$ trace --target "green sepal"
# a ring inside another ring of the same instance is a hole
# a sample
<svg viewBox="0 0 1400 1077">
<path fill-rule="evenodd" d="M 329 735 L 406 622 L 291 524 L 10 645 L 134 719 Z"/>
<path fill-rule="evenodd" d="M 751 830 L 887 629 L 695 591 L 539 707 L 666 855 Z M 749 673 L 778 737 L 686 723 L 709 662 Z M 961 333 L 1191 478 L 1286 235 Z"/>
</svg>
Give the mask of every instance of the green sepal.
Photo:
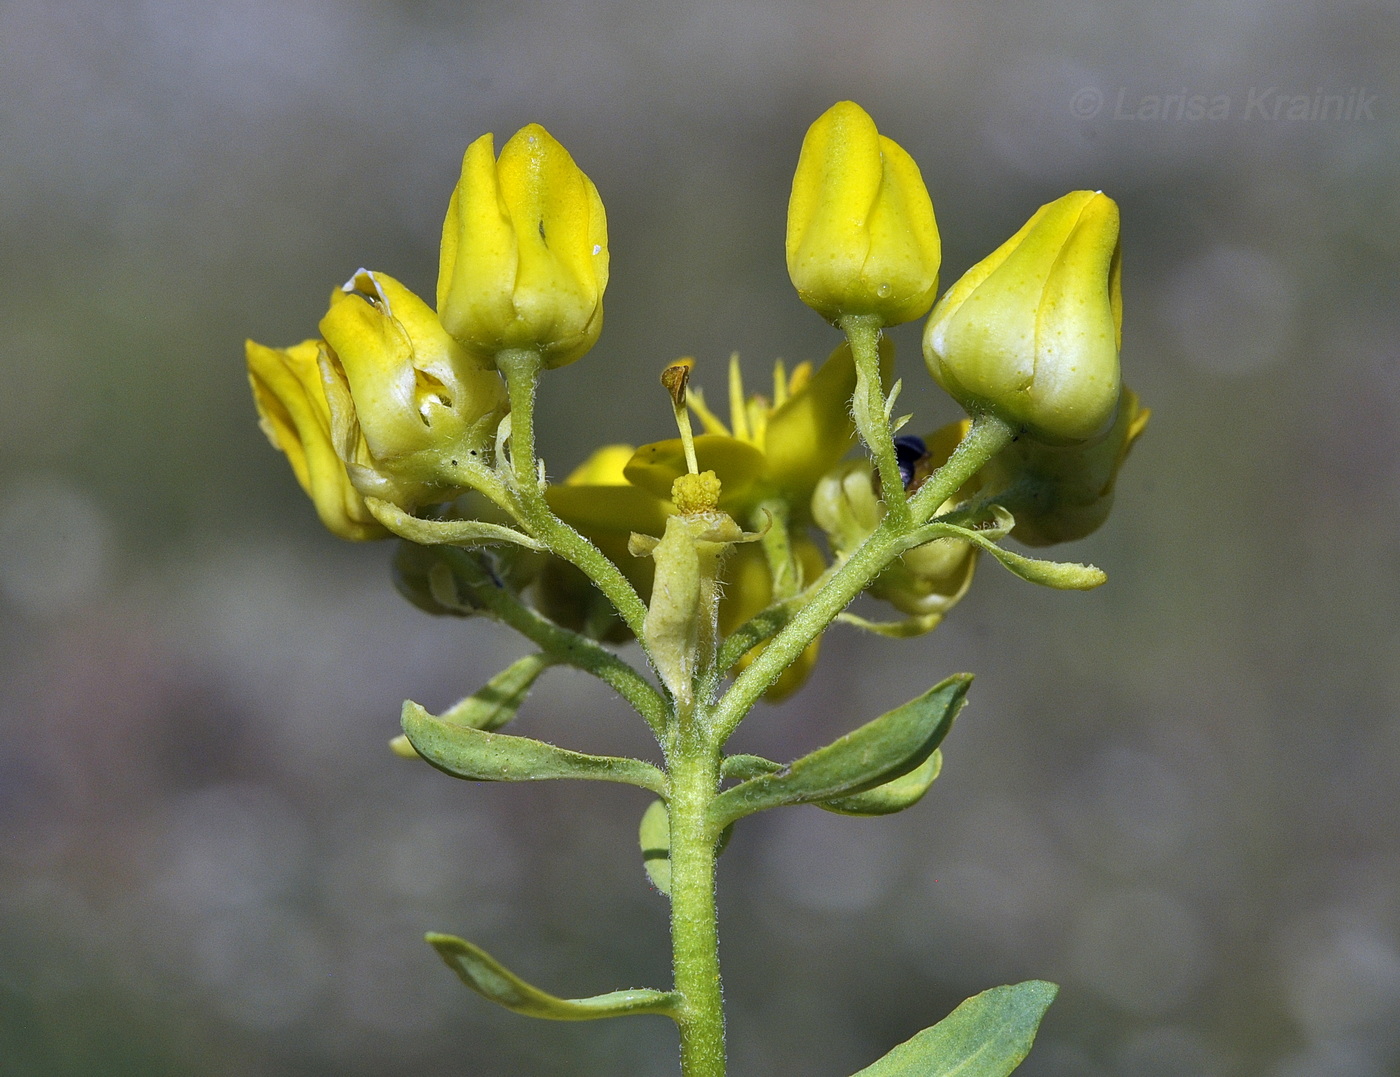
<svg viewBox="0 0 1400 1077">
<path fill-rule="evenodd" d="M 450 935 L 430 933 L 424 937 L 443 960 L 467 985 L 489 1000 L 522 1015 L 554 1020 L 574 1021 L 634 1015 L 655 1014 L 676 1017 L 680 1000 L 675 993 L 649 989 L 627 989 L 580 999 L 561 999 L 530 985 L 508 970 L 483 950 L 464 940 Z"/>
<path fill-rule="evenodd" d="M 1031 1048 L 1039 1024 L 1059 989 L 1052 983 L 1034 980 L 990 989 L 963 1002 L 947 1018 L 910 1039 L 852 1077 L 1006 1077 L 1024 1060 Z"/>
<path fill-rule="evenodd" d="M 818 807 L 835 813 L 857 816 L 878 816 L 892 814 L 913 806 L 921 800 L 941 772 L 942 760 L 941 751 L 935 750 L 922 764 L 905 774 L 890 781 L 861 793 L 817 802 Z"/>
<path fill-rule="evenodd" d="M 988 535 L 999 537 L 1000 527 L 992 532 L 974 530 L 947 523 L 932 523 L 915 532 L 911 537 L 915 546 L 936 538 L 954 537 L 968 541 L 986 551 L 1014 574 L 1029 582 L 1056 589 L 1088 590 L 1099 586 L 1107 581 L 1107 574 L 1096 566 L 1031 558 L 1008 551 L 997 545 Z"/>
<path fill-rule="evenodd" d="M 552 659 L 537 653 L 522 657 L 492 678 L 478 691 L 464 698 L 437 717 L 440 721 L 489 732 L 496 730 L 513 719 L 539 676 L 552 664 Z M 417 753 L 406 737 L 400 734 L 391 740 L 390 749 L 403 758 L 418 758 Z"/>
<path fill-rule="evenodd" d="M 583 754 L 524 737 L 482 731 L 444 721 L 410 700 L 405 702 L 402 714 L 403 731 L 416 752 L 432 765 L 452 775 L 472 780 L 497 781 L 531 781 L 555 779 L 594 779 L 637 785 L 663 795 L 666 785 L 665 775 L 656 767 L 639 759 Z"/>
<path fill-rule="evenodd" d="M 956 674 L 915 699 L 774 773 L 757 775 L 721 793 L 709 808 L 709 823 L 719 828 L 747 815 L 778 806 L 828 800 L 862 792 L 897 778 L 923 764 L 939 745 L 962 706 L 972 678 L 970 674 Z"/>
</svg>

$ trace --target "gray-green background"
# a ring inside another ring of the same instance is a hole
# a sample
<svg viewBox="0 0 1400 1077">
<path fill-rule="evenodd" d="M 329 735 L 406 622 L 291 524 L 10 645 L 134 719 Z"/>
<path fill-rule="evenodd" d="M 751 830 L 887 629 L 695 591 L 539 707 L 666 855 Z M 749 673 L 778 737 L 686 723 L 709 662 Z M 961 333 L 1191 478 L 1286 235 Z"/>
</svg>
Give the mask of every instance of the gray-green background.
<svg viewBox="0 0 1400 1077">
<path fill-rule="evenodd" d="M 1037 591 L 987 563 L 957 615 L 930 638 L 894 644 L 835 631 L 806 693 L 751 717 L 742 745 L 790 758 L 963 668 L 979 674 L 934 792 L 913 811 L 881 822 L 795 809 L 743 823 L 721 865 L 722 934 L 735 1077 L 845 1077 L 984 986 L 1038 976 L 1062 983 L 1026 1077 L 1383 1077 L 1400 1071 L 1400 721 L 1400 316 L 1400 24 L 1395 0 L 1004 3 L 588 0 L 578 3 L 10 0 L 0 9 L 0 831 L 0 1073 L 31 1077 L 673 1074 L 673 1031 L 661 1018 L 547 1027 L 493 1008 L 461 988 L 419 939 L 430 928 L 469 936 L 551 991 L 578 994 L 667 981 L 664 901 L 645 885 L 633 839 L 645 797 L 624 787 L 465 785 L 386 752 L 404 696 L 437 708 L 476 686 L 521 649 L 491 624 L 435 621 L 403 605 L 388 585 L 386 546 L 352 547 L 327 535 L 255 426 L 241 361 L 243 337 L 285 345 L 312 334 L 330 288 L 366 264 L 431 295 L 441 215 L 467 141 L 543 121 L 595 180 L 609 208 L 613 274 L 602 341 L 542 388 L 541 449 L 558 476 L 598 443 L 668 434 L 657 369 L 678 354 L 699 357 L 699 384 L 716 387 L 731 348 L 757 373 L 774 358 L 821 358 L 835 335 L 792 294 L 781 255 L 787 187 L 805 126 L 836 99 L 856 98 L 922 165 L 944 233 L 947 284 L 1046 201 L 1074 187 L 1105 188 L 1124 212 L 1125 376 L 1155 411 L 1104 531 L 1064 552 L 1108 568 L 1111 583 L 1088 596 Z M 588 751 L 649 750 L 641 723 L 579 674 L 547 677 L 517 728 Z M 957 414 L 923 374 L 914 325 L 897 333 L 907 394 L 926 428 Z M 1350 114 L 1286 118 L 1293 96 L 1342 95 Z M 1162 95 L 1201 96 L 1222 118 L 1200 118 Z"/>
</svg>

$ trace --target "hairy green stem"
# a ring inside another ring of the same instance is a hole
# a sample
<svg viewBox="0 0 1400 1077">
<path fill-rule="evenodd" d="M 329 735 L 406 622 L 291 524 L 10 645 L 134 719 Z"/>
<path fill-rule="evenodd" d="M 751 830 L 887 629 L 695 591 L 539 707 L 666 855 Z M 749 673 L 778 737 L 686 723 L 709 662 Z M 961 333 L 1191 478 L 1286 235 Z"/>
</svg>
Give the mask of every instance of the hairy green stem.
<svg viewBox="0 0 1400 1077">
<path fill-rule="evenodd" d="M 782 602 L 796 594 L 800 586 L 799 575 L 791 542 L 788 503 L 779 497 L 761 502 L 749 522 L 750 526 L 762 532 L 761 544 L 771 579 L 771 603 Z"/>
<path fill-rule="evenodd" d="M 557 625 L 520 602 L 490 576 L 467 550 L 444 548 L 443 555 L 457 575 L 471 590 L 471 597 L 504 622 L 540 647 L 550 658 L 592 674 L 617 691 L 647 722 L 659 740 L 664 737 L 668 706 L 660 693 L 629 664 L 595 641 Z"/>
<path fill-rule="evenodd" d="M 670 883 L 674 989 L 681 999 L 676 1016 L 680 1034 L 682 1072 L 685 1077 L 723 1077 L 726 1071 L 724 1018 L 718 947 L 715 871 L 719 835 L 707 821 L 708 810 L 719 788 L 720 750 L 705 731 L 706 722 L 684 722 L 669 760 Z"/>
<path fill-rule="evenodd" d="M 890 423 L 885 413 L 886 399 L 880 370 L 879 345 L 882 324 L 878 316 L 868 315 L 842 317 L 839 323 L 849 342 L 856 370 L 856 384 L 852 408 L 857 430 L 874 458 L 880 479 L 882 496 L 888 515 L 900 525 L 908 524 L 909 513 L 903 480 L 899 470 Z"/>
<path fill-rule="evenodd" d="M 907 537 L 1015 436 L 1012 427 L 993 415 L 976 416 L 969 433 L 946 463 L 929 478 L 908 504 L 911 520 L 903 524 L 890 512 L 880 525 L 774 637 L 758 657 L 737 678 L 715 708 L 713 723 L 721 746 L 767 688 L 864 588 L 907 548 Z"/>
<path fill-rule="evenodd" d="M 532 535 L 545 543 L 551 551 L 575 565 L 603 592 L 638 639 L 642 639 L 646 606 L 618 567 L 581 534 L 554 514 L 540 488 L 533 425 L 534 393 L 542 363 L 540 353 L 530 349 L 507 349 L 497 354 L 497 366 L 506 379 L 511 411 L 510 450 L 521 520 Z"/>
</svg>

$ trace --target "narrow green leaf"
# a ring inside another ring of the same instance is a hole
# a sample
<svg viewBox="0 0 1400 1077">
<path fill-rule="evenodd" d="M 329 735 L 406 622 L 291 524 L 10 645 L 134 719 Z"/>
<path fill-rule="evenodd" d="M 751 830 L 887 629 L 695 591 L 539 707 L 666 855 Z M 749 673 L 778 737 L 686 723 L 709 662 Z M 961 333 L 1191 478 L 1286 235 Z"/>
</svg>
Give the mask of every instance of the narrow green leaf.
<svg viewBox="0 0 1400 1077">
<path fill-rule="evenodd" d="M 921 542 L 942 537 L 957 537 L 970 542 L 988 552 L 1010 571 L 1029 582 L 1057 589 L 1089 590 L 1106 583 L 1107 575 L 1096 566 L 1065 562 L 1057 562 L 1026 557 L 1004 549 L 987 537 L 989 533 L 944 523 L 932 523 L 915 533 Z"/>
<path fill-rule="evenodd" d="M 475 693 L 466 697 L 438 716 L 441 721 L 491 732 L 513 719 L 541 673 L 552 664 L 552 659 L 537 653 L 522 657 L 494 677 Z M 400 735 L 390 740 L 390 748 L 396 755 L 411 759 L 419 757 L 407 737 Z"/>
<path fill-rule="evenodd" d="M 772 774 L 784 770 L 784 765 L 757 755 L 737 754 L 723 758 L 721 766 L 721 776 L 726 779 L 745 780 L 766 774 Z"/>
<path fill-rule="evenodd" d="M 839 613 L 836 619 L 839 623 L 849 624 L 862 630 L 888 638 L 901 639 L 913 638 L 930 632 L 940 624 L 944 617 L 944 611 L 911 616 L 897 621 L 873 621 L 848 612 Z"/>
<path fill-rule="evenodd" d="M 389 502 L 367 496 L 366 505 L 379 522 L 401 537 L 421 545 L 447 544 L 473 546 L 511 543 L 539 551 L 547 549 L 539 541 L 514 529 L 502 525 L 474 520 L 432 520 L 419 518 L 405 512 Z"/>
<path fill-rule="evenodd" d="M 757 775 L 721 793 L 712 803 L 709 818 L 712 825 L 725 826 L 747 815 L 781 805 L 807 803 L 860 793 L 905 774 L 923 764 L 943 740 L 964 700 L 972 675 L 959 674 L 945 680 L 921 696 L 774 773 Z"/>
<path fill-rule="evenodd" d="M 570 778 L 612 781 L 640 786 L 662 795 L 665 789 L 665 777 L 657 767 L 638 759 L 582 754 L 529 738 L 488 732 L 453 724 L 436 717 L 412 701 L 405 701 L 401 722 L 406 736 L 417 753 L 434 766 L 459 778 L 490 781 L 529 781 Z"/>
<path fill-rule="evenodd" d="M 450 935 L 430 933 L 424 937 L 448 966 L 470 987 L 488 999 L 514 1012 L 538 1018 L 571 1021 L 646 1014 L 659 1014 L 675 1018 L 679 1003 L 676 993 L 649 989 L 627 989 L 581 999 L 561 999 L 530 985 L 508 970 L 483 950 L 464 940 Z"/>
<path fill-rule="evenodd" d="M 647 875 L 660 893 L 669 897 L 671 877 L 669 815 L 665 802 L 658 800 L 651 805 L 643 815 L 639 829 L 639 842 Z M 716 856 L 722 854 L 730 841 L 733 830 L 732 824 L 722 830 L 716 843 Z"/>
<path fill-rule="evenodd" d="M 921 800 L 941 771 L 942 757 L 940 750 L 935 750 L 920 766 L 899 777 L 861 793 L 817 802 L 817 806 L 836 813 L 859 816 L 875 816 L 892 814 L 913 806 Z"/>
<path fill-rule="evenodd" d="M 1007 1077 L 1028 1055 L 1042 1017 L 1059 989 L 1055 984 L 1035 980 L 991 989 L 963 1002 L 945 1020 L 913 1037 L 852 1077 Z"/>
<path fill-rule="evenodd" d="M 642 817 L 639 829 L 639 841 L 645 870 L 654 887 L 664 895 L 670 896 L 670 878 L 671 874 L 669 820 L 667 805 L 663 800 L 656 800 L 648 808 Z"/>
<path fill-rule="evenodd" d="M 538 678 L 551 663 L 551 659 L 542 654 L 536 653 L 524 656 L 490 679 L 481 689 L 457 703 L 439 716 L 442 721 L 490 732 L 499 728 L 513 719 Z"/>
</svg>

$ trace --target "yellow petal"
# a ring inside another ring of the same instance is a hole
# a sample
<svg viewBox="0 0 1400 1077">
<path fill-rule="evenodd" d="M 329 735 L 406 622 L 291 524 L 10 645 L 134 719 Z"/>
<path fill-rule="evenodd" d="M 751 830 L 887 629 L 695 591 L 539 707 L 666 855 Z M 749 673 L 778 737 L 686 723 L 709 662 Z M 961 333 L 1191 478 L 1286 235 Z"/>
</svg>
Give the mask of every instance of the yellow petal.
<svg viewBox="0 0 1400 1077">
<path fill-rule="evenodd" d="M 700 471 L 715 471 L 722 486 L 720 508 L 737 516 L 741 523 L 748 524 L 746 508 L 750 505 L 765 468 L 764 454 L 748 443 L 719 435 L 702 434 L 693 439 Z M 669 498 L 673 482 L 688 471 L 683 444 L 679 438 L 641 446 L 625 468 L 626 478 L 634 485 L 661 499 Z"/>
<path fill-rule="evenodd" d="M 788 493 L 796 508 L 805 514 L 812 492 L 821 476 L 833 467 L 857 443 L 850 407 L 855 385 L 855 368 L 849 345 L 843 343 L 788 401 L 769 416 L 764 447 L 770 481 Z M 880 348 L 882 373 L 887 380 L 893 366 L 893 343 L 882 337 Z"/>
</svg>

